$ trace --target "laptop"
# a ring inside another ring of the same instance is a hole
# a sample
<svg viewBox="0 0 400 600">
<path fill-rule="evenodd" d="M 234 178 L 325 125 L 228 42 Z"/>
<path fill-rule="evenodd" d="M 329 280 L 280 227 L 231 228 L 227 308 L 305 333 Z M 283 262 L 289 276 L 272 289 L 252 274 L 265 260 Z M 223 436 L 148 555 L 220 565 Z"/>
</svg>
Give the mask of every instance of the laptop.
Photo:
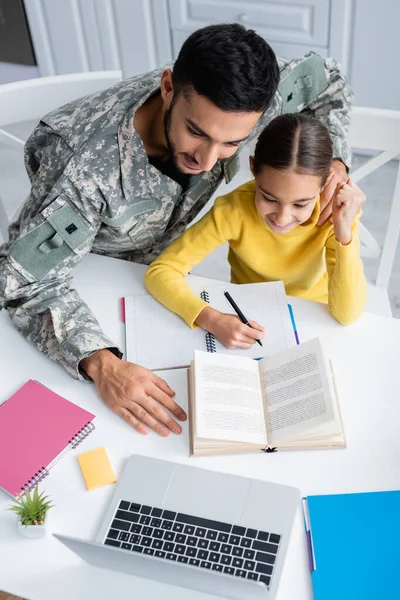
<svg viewBox="0 0 400 600">
<path fill-rule="evenodd" d="M 55 534 L 56 538 L 90 564 L 101 567 L 238 600 L 266 599 L 271 600 L 276 596 L 296 510 L 300 504 L 300 492 L 295 488 L 212 471 L 133 454 L 127 461 L 95 540 L 91 541 Z"/>
</svg>

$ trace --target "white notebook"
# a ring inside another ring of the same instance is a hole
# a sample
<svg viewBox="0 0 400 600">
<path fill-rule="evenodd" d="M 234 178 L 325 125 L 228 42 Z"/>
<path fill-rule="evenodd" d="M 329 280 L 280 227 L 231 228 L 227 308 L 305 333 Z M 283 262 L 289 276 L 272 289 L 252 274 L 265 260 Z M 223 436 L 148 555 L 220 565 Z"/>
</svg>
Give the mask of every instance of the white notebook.
<svg viewBox="0 0 400 600">
<path fill-rule="evenodd" d="M 234 354 L 251 358 L 265 357 L 297 344 L 289 312 L 287 298 L 283 283 L 277 282 L 239 285 L 231 284 L 224 284 L 206 289 L 196 290 L 203 299 L 210 303 L 212 307 L 222 312 L 235 314 L 231 306 L 224 295 L 224 291 L 228 291 L 247 318 L 258 322 L 265 327 L 265 335 L 261 346 L 255 343 L 251 349 L 228 349 L 219 342 L 209 333 L 200 328 L 191 329 L 184 320 L 164 307 L 150 295 L 145 294 L 125 297 L 126 359 L 153 370 L 181 367 L 188 367 L 193 359 L 195 350 Z"/>
</svg>

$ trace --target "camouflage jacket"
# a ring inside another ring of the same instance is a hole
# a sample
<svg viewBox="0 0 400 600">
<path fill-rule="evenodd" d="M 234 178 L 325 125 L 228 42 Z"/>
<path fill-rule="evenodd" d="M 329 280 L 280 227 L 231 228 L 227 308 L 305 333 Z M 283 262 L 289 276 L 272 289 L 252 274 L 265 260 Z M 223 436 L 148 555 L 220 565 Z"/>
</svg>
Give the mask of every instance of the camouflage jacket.
<svg viewBox="0 0 400 600">
<path fill-rule="evenodd" d="M 74 267 L 89 251 L 148 264 L 185 229 L 211 197 L 224 177 L 228 182 L 238 169 L 238 156 L 218 162 L 211 171 L 193 178 L 185 194 L 177 183 L 149 164 L 142 142 L 133 125 L 134 112 L 159 88 L 162 68 L 121 82 L 109 89 L 77 100 L 43 117 L 25 145 L 25 164 L 31 183 L 31 191 L 18 219 L 9 229 L 9 242 L 0 247 L 0 309 L 5 307 L 17 328 L 41 351 L 60 363 L 76 378 L 88 378 L 79 368 L 79 361 L 99 349 L 108 348 L 121 357 L 121 352 L 103 332 L 90 310 L 70 286 Z M 309 110 L 327 126 L 332 136 L 336 156 L 349 166 L 350 154 L 346 139 L 352 95 L 335 61 L 312 54 L 290 61 L 280 59 L 281 82 L 274 100 L 252 132 L 253 140 L 271 119 L 282 112 Z"/>
</svg>

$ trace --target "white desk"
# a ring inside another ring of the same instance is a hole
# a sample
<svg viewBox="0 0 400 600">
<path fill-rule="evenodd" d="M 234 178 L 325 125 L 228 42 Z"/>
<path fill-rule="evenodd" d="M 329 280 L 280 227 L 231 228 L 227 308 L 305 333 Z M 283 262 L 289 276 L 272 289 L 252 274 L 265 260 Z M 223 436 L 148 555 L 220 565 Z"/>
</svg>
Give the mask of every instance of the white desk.
<svg viewBox="0 0 400 600">
<path fill-rule="evenodd" d="M 62 369 L 31 347 L 13 327 L 4 311 L 0 312 L 0 400 L 5 399 L 29 378 L 35 378 L 55 391 L 97 414 L 98 426 L 76 451 L 70 452 L 52 471 L 43 488 L 53 499 L 56 505 L 48 517 L 51 531 L 94 539 L 95 533 L 113 491 L 112 485 L 89 492 L 85 489 L 76 458 L 77 452 L 105 445 L 117 474 L 121 472 L 124 459 L 133 452 L 208 468 L 297 486 L 305 494 L 362 491 L 400 488 L 400 452 L 399 429 L 400 422 L 399 373 L 400 321 L 365 314 L 355 325 L 345 328 L 335 323 L 323 305 L 292 299 L 301 341 L 319 335 L 327 354 L 333 359 L 348 447 L 344 450 L 292 452 L 285 453 L 189 458 L 188 425 L 184 425 L 183 434 L 163 439 L 152 433 L 141 437 L 100 402 L 93 385 L 73 380 Z M 0 588 L 31 600 L 79 600 L 139 597 L 143 600 L 161 598 L 179 600 L 211 600 L 210 596 L 88 566 L 50 535 L 41 540 L 28 540 L 17 534 L 14 514 L 6 510 L 10 500 L 5 494 L 0 495 Z M 105 332 L 123 348 L 123 326 L 120 320 L 119 300 L 122 296 L 144 290 L 142 277 L 145 267 L 90 254 L 75 271 L 76 287 L 95 313 Z M 311 600 L 312 592 L 301 511 L 299 507 L 278 596 L 278 600 Z M 177 401 L 187 409 L 186 378 L 183 370 L 168 373 L 168 382 L 177 391 Z"/>
</svg>

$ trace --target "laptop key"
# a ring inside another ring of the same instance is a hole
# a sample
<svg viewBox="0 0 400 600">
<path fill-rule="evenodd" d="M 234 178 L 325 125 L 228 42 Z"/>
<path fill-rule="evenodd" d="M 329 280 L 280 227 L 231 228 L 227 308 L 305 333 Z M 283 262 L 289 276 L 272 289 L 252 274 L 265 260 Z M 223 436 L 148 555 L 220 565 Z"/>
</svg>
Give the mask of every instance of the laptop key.
<svg viewBox="0 0 400 600">
<path fill-rule="evenodd" d="M 246 560 L 245 559 L 243 568 L 247 569 L 245 570 L 253 571 L 255 566 L 255 562 L 253 561 Z"/>
<path fill-rule="evenodd" d="M 271 534 L 270 533 L 269 542 L 277 544 L 279 544 L 280 538 L 282 536 L 275 534 Z"/>
<path fill-rule="evenodd" d="M 118 537 L 119 531 L 115 529 L 110 529 L 110 531 L 108 533 L 108 537 L 113 539 L 117 539 Z"/>
<path fill-rule="evenodd" d="M 221 545 L 219 542 L 210 542 L 209 546 L 209 550 L 212 551 L 216 551 L 216 552 L 220 551 Z"/>
<path fill-rule="evenodd" d="M 163 520 L 161 525 L 162 529 L 167 530 L 171 530 L 173 522 L 168 520 Z"/>
<path fill-rule="evenodd" d="M 189 536 L 186 542 L 188 546 L 196 546 L 197 542 L 197 538 L 193 537 L 194 536 Z"/>
<path fill-rule="evenodd" d="M 245 571 L 241 569 L 236 569 L 235 574 L 235 576 L 243 578 L 247 577 L 246 576 L 246 571 Z"/>
<path fill-rule="evenodd" d="M 221 564 L 213 563 L 212 566 L 212 570 L 220 572 L 224 571 L 223 570 L 223 566 Z"/>
<path fill-rule="evenodd" d="M 197 549 L 192 547 L 187 547 L 186 550 L 186 555 L 190 557 L 196 557 L 197 553 Z"/>
<path fill-rule="evenodd" d="M 153 538 L 160 539 L 162 539 L 164 534 L 164 532 L 163 531 L 159 529 L 155 529 L 153 532 Z"/>
<path fill-rule="evenodd" d="M 165 531 L 163 539 L 167 541 L 173 541 L 175 537 L 175 533 L 174 533 L 170 531 Z"/>
<path fill-rule="evenodd" d="M 231 552 L 232 546 L 231 546 L 227 544 L 222 544 L 221 548 L 221 552 L 225 554 L 230 554 Z"/>
<path fill-rule="evenodd" d="M 148 525 L 150 524 L 151 519 L 150 517 L 146 515 L 142 515 L 141 517 L 140 515 L 140 520 L 139 520 L 141 524 Z"/>
<path fill-rule="evenodd" d="M 156 508 L 152 508 L 151 515 L 158 518 L 161 517 L 162 513 L 162 509 Z"/>
<path fill-rule="evenodd" d="M 242 568 L 243 564 L 243 559 L 239 558 L 233 558 L 232 563 L 232 565 L 233 567 Z"/>
<path fill-rule="evenodd" d="M 152 546 L 153 548 L 157 549 L 161 549 L 163 545 L 163 544 L 162 540 L 157 539 L 153 539 Z"/>
<path fill-rule="evenodd" d="M 252 539 L 245 537 L 243 537 L 240 542 L 240 546 L 246 548 L 251 548 L 252 543 Z"/>
<path fill-rule="evenodd" d="M 121 519 L 125 521 L 136 522 L 140 521 L 139 520 L 139 514 L 128 511 L 121 510 L 117 510 L 115 517 L 118 519 Z"/>
<path fill-rule="evenodd" d="M 119 505 L 119 508 L 123 510 L 129 510 L 130 506 L 130 502 L 125 501 L 121 501 Z"/>
<path fill-rule="evenodd" d="M 265 563 L 273 565 L 275 562 L 276 556 L 274 555 L 268 554 L 261 552 L 257 552 L 256 555 L 256 560 L 259 562 Z"/>
<path fill-rule="evenodd" d="M 136 545 L 136 544 L 132 546 L 132 551 L 138 552 L 141 553 L 143 552 L 143 547 L 139 545 Z"/>
<path fill-rule="evenodd" d="M 165 557 L 166 559 L 175 561 L 177 560 L 177 556 L 175 554 L 171 553 L 167 553 Z"/>
<path fill-rule="evenodd" d="M 278 549 L 278 545 L 262 542 L 260 542 L 255 540 L 252 545 L 252 549 L 259 550 L 265 552 L 271 553 L 272 554 L 276 554 Z"/>
<path fill-rule="evenodd" d="M 174 520 L 176 516 L 176 512 L 170 511 L 168 510 L 164 510 L 162 515 L 163 519 L 167 519 L 172 521 Z"/>
<path fill-rule="evenodd" d="M 161 526 L 161 519 L 153 517 L 151 520 L 150 525 L 153 527 L 157 527 L 157 528 Z"/>
<path fill-rule="evenodd" d="M 257 530 L 253 529 L 247 529 L 246 536 L 249 538 L 253 538 L 254 540 L 257 536 Z"/>
<path fill-rule="evenodd" d="M 217 538 L 219 542 L 228 542 L 229 538 L 229 535 L 225 533 L 219 533 Z"/>
<path fill-rule="evenodd" d="M 207 539 L 211 540 L 215 540 L 217 539 L 218 531 L 208 530 L 206 535 Z"/>
<path fill-rule="evenodd" d="M 133 545 L 125 542 L 121 544 L 121 548 L 124 549 L 131 550 L 132 546 Z"/>
<path fill-rule="evenodd" d="M 181 534 L 177 534 L 175 539 L 176 543 L 183 544 L 185 544 L 187 539 L 186 535 Z"/>
<path fill-rule="evenodd" d="M 237 556 L 241 557 L 243 554 L 243 549 L 235 546 L 235 547 L 232 548 L 232 554 L 233 556 Z"/>
<path fill-rule="evenodd" d="M 232 530 L 232 534 L 242 536 L 244 536 L 246 531 L 246 528 L 239 526 L 233 526 Z"/>
<path fill-rule="evenodd" d="M 121 542 L 118 541 L 118 540 L 107 538 L 104 543 L 104 544 L 112 546 L 119 547 L 121 546 Z"/>
<path fill-rule="evenodd" d="M 147 547 L 145 547 L 143 553 L 143 554 L 154 555 L 154 549 Z"/>
<path fill-rule="evenodd" d="M 130 539 L 130 543 L 135 544 L 139 544 L 141 537 L 140 539 L 140 535 L 135 534 L 131 534 Z"/>
<path fill-rule="evenodd" d="M 220 557 L 221 555 L 217 553 L 213 552 L 210 552 L 209 556 L 209 560 L 213 562 L 219 562 Z"/>
<path fill-rule="evenodd" d="M 154 556 L 161 558 L 164 558 L 166 554 L 164 551 L 159 550 L 155 550 Z"/>
<path fill-rule="evenodd" d="M 229 543 L 236 546 L 237 545 L 240 543 L 240 537 L 235 535 L 231 535 L 229 539 Z"/>
<path fill-rule="evenodd" d="M 136 534 L 140 534 L 142 529 L 142 526 L 137 524 L 132 524 L 130 530 L 130 532 Z"/>
<path fill-rule="evenodd" d="M 245 549 L 243 555 L 244 558 L 247 559 L 253 559 L 255 555 L 255 550 Z"/>
<path fill-rule="evenodd" d="M 164 542 L 163 549 L 165 551 L 170 553 L 174 551 L 174 546 L 176 545 L 170 542 Z"/>
<path fill-rule="evenodd" d="M 256 568 L 256 572 L 267 575 L 271 575 L 272 573 L 273 567 L 270 565 L 269 565 L 262 563 L 257 563 Z"/>
<path fill-rule="evenodd" d="M 230 524 L 225 523 L 208 519 L 197 517 L 192 515 L 188 515 L 183 513 L 179 513 L 176 517 L 176 521 L 206 529 L 212 529 L 217 530 L 223 532 L 230 532 L 232 527 Z"/>
<path fill-rule="evenodd" d="M 190 525 L 186 525 L 184 529 L 184 533 L 189 535 L 193 535 L 194 531 L 195 531 L 195 527 L 194 527 Z"/>
<path fill-rule="evenodd" d="M 114 519 L 110 527 L 121 530 L 129 531 L 131 525 L 130 522 L 123 521 L 115 519 Z"/>
<path fill-rule="evenodd" d="M 182 532 L 184 528 L 184 525 L 181 523 L 177 523 L 175 522 L 173 526 L 173 531 L 176 532 Z"/>
<path fill-rule="evenodd" d="M 270 580 L 271 578 L 268 576 L 261 575 L 259 578 L 259 581 L 269 586 Z"/>
<path fill-rule="evenodd" d="M 129 510 L 133 512 L 138 512 L 140 509 L 140 504 L 135 503 L 131 502 L 133 503 L 130 503 L 130 507 Z M 122 506 L 119 507 L 122 508 Z"/>
<path fill-rule="evenodd" d="M 141 546 L 147 547 L 151 546 L 152 540 L 152 538 L 148 537 L 146 537 L 142 536 L 140 543 Z"/>
<path fill-rule="evenodd" d="M 227 555 L 221 555 L 220 563 L 226 565 L 230 565 L 232 560 L 232 557 Z"/>
<path fill-rule="evenodd" d="M 259 579 L 259 575 L 256 573 L 252 572 L 248 572 L 247 575 L 247 579 L 248 579 L 256 581 Z"/>
<path fill-rule="evenodd" d="M 263 541 L 268 541 L 269 533 L 261 531 L 259 531 L 258 534 L 257 539 Z"/>
<path fill-rule="evenodd" d="M 209 553 L 207 550 L 198 550 L 197 556 L 199 559 L 206 560 L 208 559 Z"/>
<path fill-rule="evenodd" d="M 200 567 L 208 569 L 211 569 L 211 563 L 207 561 L 203 561 L 200 563 Z"/>
<path fill-rule="evenodd" d="M 231 567 L 227 566 L 225 566 L 224 569 L 224 573 L 226 573 L 230 575 L 234 575 L 235 571 L 235 569 Z"/>
<path fill-rule="evenodd" d="M 200 548 L 207 549 L 209 544 L 209 541 L 205 539 L 199 539 L 197 543 L 197 546 Z"/>
<path fill-rule="evenodd" d="M 175 547 L 175 553 L 178 554 L 184 554 L 185 552 L 186 547 L 185 546 L 180 544 L 176 544 Z"/>
<path fill-rule="evenodd" d="M 148 536 L 152 536 L 153 532 L 153 528 L 146 526 L 144 526 L 142 531 L 142 535 Z"/>
<path fill-rule="evenodd" d="M 200 560 L 194 558 L 190 558 L 189 560 L 189 564 L 195 566 L 199 566 L 200 564 Z"/>
<path fill-rule="evenodd" d="M 195 532 L 195 534 L 197 537 L 201 537 L 201 538 L 205 537 L 206 531 L 206 529 L 198 527 Z"/>
<path fill-rule="evenodd" d="M 177 562 L 180 562 L 185 564 L 188 563 L 189 558 L 186 556 L 184 556 L 180 555 L 179 557 L 178 555 Z"/>
<path fill-rule="evenodd" d="M 130 533 L 126 531 L 121 531 L 119 534 L 118 539 L 121 541 L 126 542 L 128 541 L 130 537 Z"/>
<path fill-rule="evenodd" d="M 151 513 L 152 508 L 150 506 L 144 505 L 141 508 L 140 512 L 143 514 L 148 515 L 152 514 Z"/>
</svg>

